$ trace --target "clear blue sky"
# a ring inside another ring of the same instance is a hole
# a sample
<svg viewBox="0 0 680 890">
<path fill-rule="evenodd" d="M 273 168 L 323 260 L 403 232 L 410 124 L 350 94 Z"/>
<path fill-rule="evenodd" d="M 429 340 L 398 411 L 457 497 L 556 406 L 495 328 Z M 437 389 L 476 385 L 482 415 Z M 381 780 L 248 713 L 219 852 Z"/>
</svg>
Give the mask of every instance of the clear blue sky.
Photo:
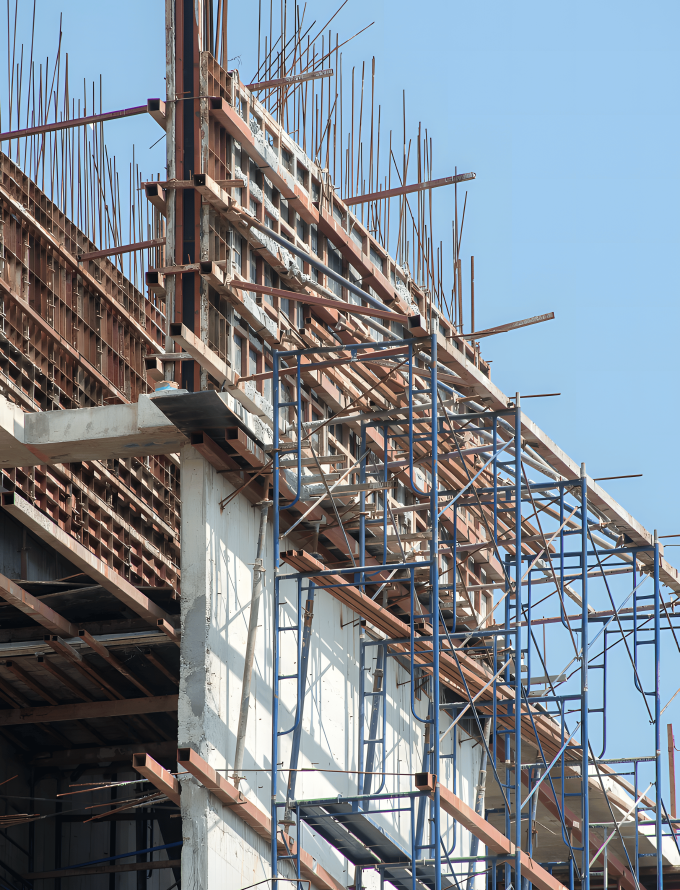
<svg viewBox="0 0 680 890">
<path fill-rule="evenodd" d="M 678 430 L 676 393 L 680 350 L 672 344 L 678 333 L 678 250 L 680 193 L 678 171 L 680 58 L 677 52 L 680 5 L 673 2 L 570 2 L 466 2 L 350 0 L 334 24 L 345 38 L 373 20 L 374 26 L 345 49 L 345 67 L 376 56 L 376 95 L 383 108 L 383 131 L 401 126 L 401 89 L 406 88 L 410 135 L 421 120 L 434 140 L 435 177 L 473 169 L 478 177 L 470 186 L 462 256 L 475 255 L 478 327 L 554 310 L 557 320 L 483 341 L 483 355 L 493 360 L 492 377 L 508 393 L 562 392 L 561 398 L 529 401 L 524 409 L 577 461 L 585 461 L 591 477 L 643 472 L 643 478 L 606 483 L 607 488 L 647 529 L 680 534 L 677 504 L 680 484 L 669 464 Z M 64 0 L 64 39 L 74 80 L 104 76 L 104 109 L 124 108 L 164 94 L 163 0 L 118 0 L 114 6 Z M 107 125 L 107 142 L 126 165 L 134 139 L 144 174 L 163 171 L 164 147 L 148 148 L 161 134 L 155 122 L 139 119 Z M 229 56 L 241 55 L 243 77 L 255 74 L 257 0 L 230 3 Z M 39 0 L 36 58 L 55 55 L 60 5 Z M 436 238 L 449 242 L 453 192 L 445 188 L 436 193 Z M 338 0 L 310 0 L 306 20 L 326 21 Z M 680 676 L 667 660 L 664 671 L 664 701 L 674 692 Z M 30 4 L 23 0 L 22 40 L 30 42 Z M 664 716 L 680 730 L 680 696 Z M 630 733 L 629 713 L 619 709 L 618 732 Z M 680 549 L 667 549 L 667 558 L 680 564 Z"/>
</svg>

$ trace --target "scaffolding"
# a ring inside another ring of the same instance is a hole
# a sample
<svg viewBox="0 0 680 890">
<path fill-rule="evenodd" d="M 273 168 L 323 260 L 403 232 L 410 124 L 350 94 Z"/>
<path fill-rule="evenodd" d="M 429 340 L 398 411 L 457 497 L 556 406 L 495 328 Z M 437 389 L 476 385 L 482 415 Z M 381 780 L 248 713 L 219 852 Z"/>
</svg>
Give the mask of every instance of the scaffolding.
<svg viewBox="0 0 680 890">
<path fill-rule="evenodd" d="M 520 394 L 503 410 L 490 410 L 438 380 L 437 335 L 347 346 L 348 357 L 339 359 L 337 346 L 281 351 L 273 353 L 274 443 L 274 622 L 272 772 L 272 879 L 282 879 L 281 864 L 288 859 L 300 879 L 300 823 L 305 823 L 354 864 L 358 889 L 362 867 L 371 867 L 396 888 L 473 886 L 478 874 L 486 887 L 590 887 L 591 880 L 608 882 L 614 849 L 625 862 L 619 882 L 639 887 L 642 857 L 655 856 L 657 888 L 663 887 L 663 842 L 678 845 L 662 798 L 659 673 L 663 608 L 667 629 L 676 632 L 659 587 L 660 542 L 640 547 L 612 530 L 605 514 L 589 501 L 585 464 L 578 478 L 561 478 L 523 439 Z M 295 796 L 314 599 L 319 590 L 328 591 L 361 615 L 359 719 L 356 729 L 356 794 L 304 801 Z M 400 407 L 372 413 L 349 408 L 322 421 L 303 422 L 302 374 L 335 363 L 384 363 L 389 353 L 404 384 Z M 422 768 L 409 791 L 390 791 L 386 779 L 386 689 L 381 680 L 389 658 L 408 659 L 411 720 L 422 722 L 427 740 Z M 625 647 L 630 677 L 650 724 L 648 754 L 607 759 L 610 648 Z M 490 780 L 477 787 L 476 815 L 458 819 L 475 837 L 468 857 L 456 856 L 444 815 L 460 815 L 455 799 L 456 732 L 462 719 L 472 721 Z M 282 516 L 303 499 L 306 509 L 294 526 L 314 516 L 314 506 L 328 502 L 348 543 L 349 561 L 329 568 L 308 551 L 280 551 Z M 327 478 L 318 452 L 323 426 L 342 421 L 361 426 L 359 450 L 344 472 Z M 487 548 L 502 572 L 501 582 L 467 586 L 457 566 L 471 550 Z M 539 804 L 550 812 L 561 828 L 549 859 L 534 860 L 535 823 Z M 426 551 L 404 549 L 394 509 L 426 515 Z M 408 846 L 375 825 L 377 813 L 406 813 L 410 821 Z M 400 633 L 384 592 L 397 585 L 408 600 L 408 619 Z M 438 469 L 442 461 L 459 465 L 467 481 L 457 490 L 440 487 Z M 285 684 L 295 684 L 296 707 L 292 726 L 281 726 L 278 706 Z M 475 513 L 481 525 L 478 544 L 460 544 L 461 510 Z M 550 676 L 539 634 L 550 632 L 550 648 L 567 662 L 559 673 Z M 293 735 L 287 787 L 279 784 L 280 739 Z M 610 799 L 613 786 L 626 788 L 630 806 L 624 816 L 616 814 Z M 398 506 L 390 493 L 398 474 L 412 494 L 411 505 Z M 349 497 L 359 549 L 355 560 L 343 522 Z M 414 695 L 424 676 L 430 701 L 426 718 L 417 713 Z M 445 760 L 453 760 L 453 789 L 439 782 Z M 282 673 L 282 659 L 293 650 L 297 670 Z M 390 441 L 403 449 L 400 461 L 390 460 Z M 470 595 L 489 597 L 476 611 Z M 576 614 L 569 614 L 568 600 L 577 603 Z"/>
</svg>

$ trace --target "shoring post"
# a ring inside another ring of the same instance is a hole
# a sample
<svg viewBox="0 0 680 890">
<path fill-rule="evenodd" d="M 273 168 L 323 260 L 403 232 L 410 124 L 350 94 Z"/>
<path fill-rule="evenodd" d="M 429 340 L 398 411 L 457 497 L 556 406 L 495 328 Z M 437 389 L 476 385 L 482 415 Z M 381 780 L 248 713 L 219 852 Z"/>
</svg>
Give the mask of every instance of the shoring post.
<svg viewBox="0 0 680 890">
<path fill-rule="evenodd" d="M 582 790 L 582 890 L 590 890 L 590 870 L 589 861 L 590 857 L 589 838 L 589 789 L 588 785 L 589 767 L 588 678 L 588 533 L 587 506 L 587 479 L 585 463 L 581 463 L 580 476 L 581 500 L 581 518 L 582 522 L 581 535 L 582 600 L 581 621 L 582 625 L 581 644 L 581 710 L 582 768 L 581 778 Z"/>
<path fill-rule="evenodd" d="M 515 547 L 515 609 L 517 626 L 515 632 L 515 699 L 514 703 L 515 715 L 514 727 L 515 745 L 514 795 L 515 799 L 515 890 L 522 890 L 521 865 L 522 837 L 521 803 L 522 799 L 521 774 L 521 703 L 522 699 L 521 680 L 521 606 L 522 590 L 521 586 L 522 570 L 521 524 L 522 520 L 522 473 L 521 454 L 522 450 L 520 393 L 517 391 L 515 405 L 515 523 L 516 528 Z"/>
<path fill-rule="evenodd" d="M 660 552 L 658 533 L 654 529 L 654 623 L 655 683 L 655 715 L 656 789 L 656 846 L 657 890 L 663 890 L 663 852 L 661 782 L 662 777 L 661 764 L 661 712 L 660 689 L 660 667 L 661 645 L 659 568 Z M 671 832 L 675 832 L 675 825 L 670 825 Z"/>
<path fill-rule="evenodd" d="M 287 788 L 287 803 L 295 798 L 297 771 L 301 741 L 309 659 L 315 592 L 315 584 L 311 579 L 308 584 L 308 595 L 305 607 L 298 683 L 299 688 L 298 711 L 296 715 L 296 722 L 292 737 L 289 778 Z M 291 816 L 288 811 L 287 817 Z"/>
</svg>

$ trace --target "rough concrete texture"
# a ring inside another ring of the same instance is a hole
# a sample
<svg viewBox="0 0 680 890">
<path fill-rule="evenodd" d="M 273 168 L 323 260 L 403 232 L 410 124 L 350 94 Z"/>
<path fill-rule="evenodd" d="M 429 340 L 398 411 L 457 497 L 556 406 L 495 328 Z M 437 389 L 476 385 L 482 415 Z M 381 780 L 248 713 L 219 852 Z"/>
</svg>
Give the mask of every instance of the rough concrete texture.
<svg viewBox="0 0 680 890">
<path fill-rule="evenodd" d="M 230 776 L 235 749 L 254 560 L 257 546 L 259 510 L 240 496 L 221 513 L 218 502 L 233 489 L 191 446 L 185 446 L 181 454 L 182 492 L 182 640 L 179 712 L 179 745 L 192 747 L 214 768 Z M 356 794 L 357 738 L 360 631 L 356 615 L 323 590 L 316 593 L 299 767 L 315 766 L 315 770 L 298 774 L 297 799 Z M 183 777 L 183 883 L 194 888 L 242 887 L 269 877 L 269 845 L 239 819 L 233 808 L 224 807 L 192 778 Z M 241 790 L 268 815 L 270 803 L 272 676 L 272 529 L 269 525 L 264 561 L 267 572 L 256 651 Z M 411 715 L 409 674 L 403 666 L 389 658 L 385 676 L 388 703 L 385 772 L 401 774 L 385 777 L 386 789 L 413 790 L 411 774 L 421 770 L 424 744 L 423 725 Z M 478 771 L 480 749 L 458 732 L 456 792 L 471 805 Z M 303 826 L 302 846 L 345 886 L 353 881 L 353 867 L 308 828 Z M 375 815 L 375 820 L 408 851 L 410 845 L 410 818 L 405 814 Z M 280 730 L 293 726 L 296 700 L 296 682 L 287 680 L 281 687 Z M 298 662 L 295 635 L 289 632 L 282 647 L 281 674 L 293 673 Z M 283 610 L 283 621 L 296 621 L 297 596 L 295 582 L 283 582 L 282 591 L 288 603 Z M 279 761 L 289 764 L 291 734 L 281 737 Z M 455 855 L 467 855 L 470 837 L 459 829 Z M 427 715 L 428 699 L 424 692 L 415 702 L 415 713 L 420 720 Z M 443 762 L 441 781 L 454 789 L 451 759 Z M 371 688 L 374 651 L 370 652 L 366 688 Z M 288 773 L 280 772 L 279 797 L 282 801 Z M 382 769 L 382 750 L 377 746 L 375 770 Z M 445 753 L 452 753 L 453 732 L 447 738 Z M 450 850 L 455 838 L 449 826 L 446 845 Z M 442 730 L 447 727 L 450 718 L 442 716 Z"/>
<path fill-rule="evenodd" d="M 154 404 L 152 396 L 141 395 L 138 403 L 44 412 L 24 413 L 0 394 L 0 467 L 31 466 L 49 462 L 70 462 L 84 460 L 176 453 L 187 438 L 176 428 Z"/>
</svg>

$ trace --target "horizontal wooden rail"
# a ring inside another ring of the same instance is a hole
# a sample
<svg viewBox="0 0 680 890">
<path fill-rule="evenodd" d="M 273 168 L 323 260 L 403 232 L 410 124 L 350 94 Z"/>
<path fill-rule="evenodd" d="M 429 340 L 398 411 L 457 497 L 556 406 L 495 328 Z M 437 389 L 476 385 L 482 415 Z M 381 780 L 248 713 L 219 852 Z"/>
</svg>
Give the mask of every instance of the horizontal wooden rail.
<svg viewBox="0 0 680 890">
<path fill-rule="evenodd" d="M 476 178 L 476 173 L 465 173 L 419 183 L 397 187 L 390 189 L 342 199 L 345 206 L 350 206 L 407 194 L 415 192 L 425 191 L 444 186 L 472 180 Z"/>
</svg>

